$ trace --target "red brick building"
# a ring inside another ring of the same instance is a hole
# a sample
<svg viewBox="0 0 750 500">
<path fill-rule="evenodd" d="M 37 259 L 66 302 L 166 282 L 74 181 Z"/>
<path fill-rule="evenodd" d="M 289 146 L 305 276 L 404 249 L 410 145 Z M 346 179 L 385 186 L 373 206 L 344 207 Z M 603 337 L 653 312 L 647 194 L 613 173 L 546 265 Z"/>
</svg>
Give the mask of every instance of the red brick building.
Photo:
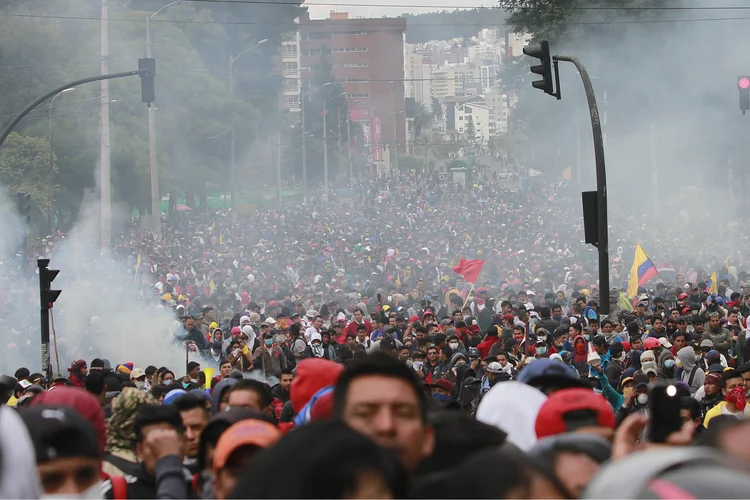
<svg viewBox="0 0 750 500">
<path fill-rule="evenodd" d="M 306 13 L 299 19 L 300 47 L 300 78 L 309 82 L 315 74 L 316 66 L 320 64 L 323 50 L 331 66 L 334 78 L 341 83 L 347 95 L 347 102 L 352 120 L 360 122 L 365 129 L 366 140 L 374 151 L 382 144 L 391 145 L 394 139 L 394 115 L 395 119 L 395 136 L 400 152 L 405 151 L 404 84 L 404 39 L 406 20 L 401 18 L 349 19 L 348 13 L 331 13 L 329 19 L 311 20 Z M 378 160 L 378 154 L 374 153 L 374 161 Z"/>
</svg>

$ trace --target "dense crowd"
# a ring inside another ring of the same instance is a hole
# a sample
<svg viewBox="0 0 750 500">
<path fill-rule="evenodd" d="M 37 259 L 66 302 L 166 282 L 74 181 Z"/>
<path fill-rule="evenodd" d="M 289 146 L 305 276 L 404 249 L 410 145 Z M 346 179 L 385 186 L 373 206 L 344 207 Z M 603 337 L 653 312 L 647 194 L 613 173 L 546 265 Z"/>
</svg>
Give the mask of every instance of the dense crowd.
<svg viewBox="0 0 750 500">
<path fill-rule="evenodd" d="M 711 254 L 709 245 L 696 254 L 661 240 L 658 264 L 673 270 L 674 280 L 656 280 L 628 298 L 625 287 L 631 258 L 639 216 L 613 208 L 610 315 L 600 315 L 596 274 L 596 251 L 584 244 L 579 202 L 569 186 L 545 179 L 510 182 L 483 168 L 466 187 L 415 174 L 369 181 L 357 187 L 357 197 L 322 206 L 320 192 L 305 206 L 256 212 L 251 218 L 194 210 L 163 217 L 159 238 L 131 227 L 118 241 L 111 255 L 89 265 L 136 297 L 143 308 L 170 316 L 169 328 L 144 349 L 184 354 L 185 363 L 164 366 L 108 356 L 62 342 L 59 356 L 69 368 L 48 378 L 44 371 L 22 367 L 0 379 L 7 405 L 0 413 L 0 497 L 161 498 L 746 498 L 750 432 L 750 344 L 746 340 L 750 302 L 750 278 L 736 267 L 746 254 L 738 243 L 729 256 Z M 472 283 L 452 270 L 461 257 L 485 261 L 479 279 Z M 92 307 L 86 336 L 107 338 L 112 320 Z M 45 255 L 63 239 L 60 234 L 43 241 L 37 253 Z M 61 314 L 71 314 L 61 297 Z M 706 282 L 715 270 L 719 283 Z M 25 349 L 15 341 L 9 351 Z"/>
</svg>

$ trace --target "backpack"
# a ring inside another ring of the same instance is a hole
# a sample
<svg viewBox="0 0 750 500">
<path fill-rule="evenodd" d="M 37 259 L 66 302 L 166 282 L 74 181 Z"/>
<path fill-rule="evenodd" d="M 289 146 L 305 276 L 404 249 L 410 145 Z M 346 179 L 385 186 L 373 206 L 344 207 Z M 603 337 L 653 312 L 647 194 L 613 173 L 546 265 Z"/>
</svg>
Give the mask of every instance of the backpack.
<svg viewBox="0 0 750 500">
<path fill-rule="evenodd" d="M 127 499 L 127 482 L 124 476 L 121 475 L 117 476 L 112 476 L 103 472 L 104 479 L 109 479 L 112 486 L 112 492 L 114 500 L 123 500 Z"/>
</svg>

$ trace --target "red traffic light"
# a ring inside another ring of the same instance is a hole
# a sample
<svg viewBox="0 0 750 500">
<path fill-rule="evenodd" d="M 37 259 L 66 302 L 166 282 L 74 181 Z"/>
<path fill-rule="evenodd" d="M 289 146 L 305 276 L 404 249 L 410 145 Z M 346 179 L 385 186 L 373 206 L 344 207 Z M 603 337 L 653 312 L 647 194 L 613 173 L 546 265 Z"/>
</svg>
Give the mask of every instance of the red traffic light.
<svg viewBox="0 0 750 500">
<path fill-rule="evenodd" d="M 750 88 L 750 78 L 748 77 L 740 77 L 738 80 L 738 88 L 745 90 L 746 89 Z"/>
</svg>

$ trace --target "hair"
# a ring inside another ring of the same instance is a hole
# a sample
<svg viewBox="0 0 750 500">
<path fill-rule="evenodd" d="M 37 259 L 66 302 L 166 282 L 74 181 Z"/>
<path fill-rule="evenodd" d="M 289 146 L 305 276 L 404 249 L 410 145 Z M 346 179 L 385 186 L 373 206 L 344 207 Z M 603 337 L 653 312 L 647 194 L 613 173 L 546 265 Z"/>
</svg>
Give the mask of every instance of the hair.
<svg viewBox="0 0 750 500">
<path fill-rule="evenodd" d="M 444 345 L 440 348 L 440 352 L 448 358 L 452 357 L 453 351 L 448 345 Z"/>
<path fill-rule="evenodd" d="M 163 385 L 156 385 L 151 387 L 150 392 L 154 398 L 154 399 L 159 400 L 163 396 L 167 394 L 171 388 L 170 386 L 161 384 Z"/>
<path fill-rule="evenodd" d="M 161 405 L 147 404 L 140 407 L 133 423 L 133 430 L 136 443 L 140 443 L 143 439 L 143 431 L 145 427 L 158 424 L 167 424 L 173 427 L 182 436 L 184 429 L 182 419 L 178 410 L 174 405 Z"/>
<path fill-rule="evenodd" d="M 731 379 L 738 378 L 742 378 L 742 376 L 740 372 L 736 370 L 732 369 L 725 371 L 722 374 L 722 388 L 725 389 L 727 384 L 727 381 Z"/>
<path fill-rule="evenodd" d="M 294 373 L 292 369 L 290 368 L 283 368 L 280 373 L 281 376 L 286 375 L 293 375 Z"/>
<path fill-rule="evenodd" d="M 427 404 L 425 396 L 421 390 L 415 372 L 404 363 L 384 353 L 376 352 L 371 355 L 357 359 L 343 371 L 337 383 L 334 391 L 333 412 L 335 417 L 341 418 L 347 401 L 349 389 L 352 382 L 358 378 L 369 376 L 380 376 L 402 380 L 412 387 L 417 399 L 421 418 L 424 423 L 427 419 Z"/>
<path fill-rule="evenodd" d="M 187 373 L 189 373 L 197 367 L 200 367 L 200 363 L 193 361 L 192 361 L 188 363 L 187 368 Z"/>
<path fill-rule="evenodd" d="M 149 365 L 145 370 L 145 374 L 150 377 L 151 376 L 157 371 L 157 368 L 155 366 L 151 365 Z"/>
<path fill-rule="evenodd" d="M 571 323 L 570 327 L 571 326 L 576 332 L 576 335 L 578 335 L 582 334 L 583 328 L 581 324 L 582 323 L 575 322 L 577 323 Z"/>
<path fill-rule="evenodd" d="M 85 390 L 93 394 L 98 396 L 104 392 L 106 387 L 105 383 L 105 379 L 103 374 L 97 371 L 90 371 L 85 378 Z"/>
<path fill-rule="evenodd" d="M 548 307 L 544 306 L 544 307 L 539 308 L 539 314 L 543 319 L 547 319 L 551 318 L 551 309 Z"/>
<path fill-rule="evenodd" d="M 256 393 L 259 399 L 262 409 L 270 406 L 273 401 L 273 397 L 270 389 L 268 385 L 260 381 L 249 379 L 241 379 L 229 389 L 228 394 L 241 391 L 251 391 Z"/>
<path fill-rule="evenodd" d="M 91 362 L 89 366 L 91 367 L 89 368 L 104 368 L 104 363 L 102 359 L 98 358 L 94 358 Z"/>
<path fill-rule="evenodd" d="M 220 368 L 225 365 L 228 364 L 231 366 L 231 362 L 226 358 L 224 358 L 221 362 L 219 366 Z"/>
<path fill-rule="evenodd" d="M 190 411 L 196 408 L 201 408 L 208 414 L 209 411 L 206 405 L 206 400 L 198 394 L 190 393 L 186 393 L 178 397 L 171 403 L 180 413 Z"/>
<path fill-rule="evenodd" d="M 360 312 L 363 316 L 364 314 L 364 312 L 362 308 L 358 307 L 356 307 L 353 311 L 353 313 Z"/>
<path fill-rule="evenodd" d="M 601 322 L 601 326 L 603 327 L 606 325 L 610 325 L 614 327 L 614 323 L 609 319 L 605 319 Z"/>
<path fill-rule="evenodd" d="M 30 374 L 30 370 L 27 368 L 24 367 L 17 369 L 13 377 L 17 379 L 17 380 L 28 379 L 28 378 Z"/>
<path fill-rule="evenodd" d="M 300 335 L 300 328 L 299 324 L 295 323 L 292 323 L 289 328 L 289 332 L 291 337 L 296 337 Z"/>
</svg>

